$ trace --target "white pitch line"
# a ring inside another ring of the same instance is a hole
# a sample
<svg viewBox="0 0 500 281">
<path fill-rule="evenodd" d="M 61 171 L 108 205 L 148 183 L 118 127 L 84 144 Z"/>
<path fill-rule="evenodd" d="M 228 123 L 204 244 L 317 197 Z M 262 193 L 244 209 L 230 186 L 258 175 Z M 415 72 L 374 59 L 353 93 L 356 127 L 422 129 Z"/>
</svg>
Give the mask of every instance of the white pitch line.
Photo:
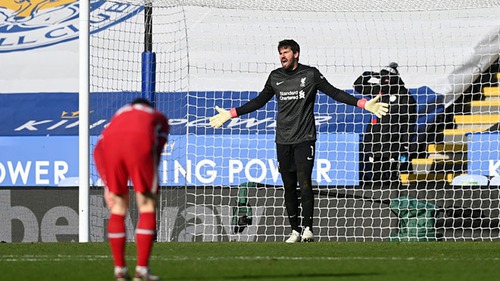
<svg viewBox="0 0 500 281">
<path fill-rule="evenodd" d="M 273 260 L 296 261 L 333 261 L 356 260 L 382 260 L 391 261 L 389 260 L 398 261 L 500 261 L 500 258 L 459 258 L 437 257 L 355 257 L 357 256 L 349 257 L 302 257 L 279 256 L 230 256 L 226 257 L 208 256 L 199 257 L 185 256 L 173 256 L 169 257 L 159 256 L 153 256 L 152 259 L 162 261 L 182 261 L 186 260 L 199 261 L 208 260 L 212 261 L 223 260 Z"/>
<path fill-rule="evenodd" d="M 54 262 L 61 261 L 85 261 L 102 260 L 106 260 L 111 258 L 111 256 L 105 255 L 53 255 L 55 256 L 49 255 L 0 255 L 0 262 L 7 262 L 30 261 L 56 261 Z"/>
<path fill-rule="evenodd" d="M 275 256 L 228 256 L 226 257 L 210 256 L 195 257 L 191 256 L 152 256 L 150 260 L 163 261 L 204 261 L 233 260 L 241 260 L 252 261 L 265 260 L 300 261 L 335 261 L 358 260 L 369 260 L 392 261 L 500 261 L 500 258 L 461 258 L 439 257 L 399 257 L 395 256 L 383 257 L 384 256 L 374 257 L 353 256 L 351 257 L 303 257 Z M 53 256 L 49 255 L 0 255 L 0 262 L 21 262 L 25 261 L 36 262 L 42 262 L 49 261 L 54 262 L 77 261 L 95 261 L 112 259 L 110 255 L 57 255 Z M 135 260 L 135 257 L 126 257 L 130 260 Z"/>
</svg>

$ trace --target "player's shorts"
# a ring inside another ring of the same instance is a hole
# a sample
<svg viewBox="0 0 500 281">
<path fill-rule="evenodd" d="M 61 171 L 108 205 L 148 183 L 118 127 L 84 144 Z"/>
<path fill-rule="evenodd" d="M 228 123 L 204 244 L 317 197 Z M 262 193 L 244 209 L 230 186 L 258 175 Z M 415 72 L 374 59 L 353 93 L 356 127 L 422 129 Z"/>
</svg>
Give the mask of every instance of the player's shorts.
<svg viewBox="0 0 500 281">
<path fill-rule="evenodd" d="M 279 172 L 296 172 L 298 168 L 302 171 L 309 173 L 313 171 L 312 170 L 314 165 L 315 153 L 315 141 L 308 141 L 297 144 L 276 144 L 277 150 L 277 157 L 279 165 Z"/>
<path fill-rule="evenodd" d="M 121 135 L 111 135 L 99 140 L 94 151 L 94 157 L 97 169 L 104 183 L 110 192 L 120 195 L 128 193 L 128 180 L 131 179 L 135 192 L 145 193 L 149 192 L 156 194 L 158 190 L 158 160 L 159 156 L 156 149 L 146 137 L 141 135 L 133 136 L 129 135 L 125 138 Z"/>
</svg>

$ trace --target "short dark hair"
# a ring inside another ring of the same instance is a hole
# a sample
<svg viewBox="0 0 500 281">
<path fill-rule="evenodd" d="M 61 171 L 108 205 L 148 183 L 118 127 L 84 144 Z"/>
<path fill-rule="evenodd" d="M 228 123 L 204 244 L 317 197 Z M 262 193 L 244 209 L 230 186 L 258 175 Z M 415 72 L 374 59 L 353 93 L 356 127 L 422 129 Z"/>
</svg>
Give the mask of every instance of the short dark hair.
<svg viewBox="0 0 500 281">
<path fill-rule="evenodd" d="M 293 53 L 300 52 L 300 47 L 298 43 L 292 39 L 287 39 L 280 41 L 278 45 L 278 52 L 281 48 L 286 47 L 290 47 Z"/>
<path fill-rule="evenodd" d="M 151 107 L 154 107 L 152 103 L 147 99 L 143 98 L 138 98 L 134 99 L 131 103 L 131 105 L 138 104 L 142 104 L 147 105 Z"/>
</svg>

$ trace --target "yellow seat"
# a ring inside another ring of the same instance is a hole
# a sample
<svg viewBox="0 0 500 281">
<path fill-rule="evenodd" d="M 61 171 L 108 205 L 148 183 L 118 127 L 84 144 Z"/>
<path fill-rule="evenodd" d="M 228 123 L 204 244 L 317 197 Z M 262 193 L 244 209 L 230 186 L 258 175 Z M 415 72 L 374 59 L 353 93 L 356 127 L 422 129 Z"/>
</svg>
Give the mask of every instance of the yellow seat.
<svg viewBox="0 0 500 281">
<path fill-rule="evenodd" d="M 451 143 L 447 144 L 429 144 L 426 150 L 430 153 L 435 153 L 454 152 L 466 152 L 467 150 L 467 144 L 465 143 Z"/>
<path fill-rule="evenodd" d="M 500 122 L 500 114 L 474 114 L 470 115 L 455 115 L 454 119 L 457 124 L 495 124 L 499 122 Z"/>
<path fill-rule="evenodd" d="M 500 87 L 483 87 L 483 92 L 485 96 L 489 97 L 493 96 L 495 97 L 500 96 Z"/>
<path fill-rule="evenodd" d="M 447 129 L 443 130 L 443 135 L 445 144 L 446 143 L 458 143 L 463 144 L 467 142 L 466 134 L 469 133 L 481 132 L 486 130 L 486 128 L 468 128 L 464 129 Z"/>
<path fill-rule="evenodd" d="M 470 107 L 492 107 L 490 108 L 499 107 L 500 105 L 500 100 L 482 100 L 478 101 L 471 101 L 470 105 L 472 106 Z M 497 112 L 494 113 L 498 113 L 498 110 Z"/>
</svg>

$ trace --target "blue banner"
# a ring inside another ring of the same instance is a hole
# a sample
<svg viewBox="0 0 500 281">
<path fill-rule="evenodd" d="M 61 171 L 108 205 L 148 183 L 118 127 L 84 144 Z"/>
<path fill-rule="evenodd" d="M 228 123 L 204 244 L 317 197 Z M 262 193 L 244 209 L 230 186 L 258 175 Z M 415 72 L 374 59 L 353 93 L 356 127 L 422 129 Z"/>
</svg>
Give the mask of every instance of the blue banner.
<svg viewBox="0 0 500 281">
<path fill-rule="evenodd" d="M 171 126 L 171 135 L 183 135 L 190 133 L 199 135 L 216 134 L 274 134 L 275 116 L 277 105 L 274 98 L 261 109 L 241 117 L 232 120 L 231 124 L 221 129 L 212 129 L 208 123 L 208 119 L 216 113 L 214 109 L 216 105 L 227 109 L 239 106 L 258 95 L 258 92 L 246 91 L 201 91 L 193 92 L 156 93 L 156 107 L 169 117 Z M 78 93 L 23 93 L 18 94 L 0 94 L 0 136 L 45 136 L 78 135 Z M 324 94 L 318 93 L 314 109 L 318 133 L 362 133 L 366 124 L 370 122 L 371 116 L 368 112 L 356 107 L 337 102 Z M 138 92 L 110 92 L 106 93 L 90 93 L 90 135 L 99 135 L 112 116 L 121 106 L 142 94 Z M 427 87 L 416 88 L 410 90 L 418 102 L 418 123 L 417 127 L 419 132 L 425 131 L 426 124 L 434 120 L 436 114 L 443 110 L 442 95 L 437 94 Z M 345 91 L 360 98 L 362 96 L 352 90 Z"/>
<path fill-rule="evenodd" d="M 156 107 L 168 116 L 171 127 L 170 139 L 165 149 L 164 158 L 160 167 L 161 184 L 167 186 L 202 185 L 238 185 L 243 182 L 252 181 L 270 184 L 281 184 L 277 169 L 274 138 L 277 102 L 273 99 L 262 108 L 249 114 L 233 119 L 221 128 L 215 130 L 209 126 L 209 118 L 215 114 L 215 105 L 228 109 L 239 106 L 258 95 L 256 91 L 201 91 L 194 92 L 156 93 Z M 0 146 L 2 150 L 0 157 L 0 186 L 57 186 L 63 178 L 78 177 L 78 93 L 33 93 L 29 94 L 0 94 Z M 358 185 L 358 177 L 359 139 L 371 117 L 367 111 L 338 102 L 319 92 L 315 105 L 315 114 L 318 133 L 317 154 L 313 178 L 321 185 Z M 106 93 L 90 93 L 90 132 L 94 140 L 102 131 L 118 108 L 142 94 L 138 92 L 112 92 Z M 420 96 L 419 103 L 426 105 L 419 107 L 419 114 L 427 115 L 437 109 L 431 104 L 440 103 L 439 96 L 428 88 L 412 89 L 412 94 Z M 96 183 L 98 179 L 94 170 L 92 182 Z M 360 97 L 355 91 L 347 90 L 351 94 Z"/>
<path fill-rule="evenodd" d="M 205 185 L 226 186 L 238 185 L 245 182 L 256 182 L 277 185 L 281 184 L 276 157 L 274 135 L 214 135 L 202 136 L 190 135 L 186 136 L 172 135 L 164 150 L 159 169 L 160 186 L 201 186 Z M 64 178 L 78 178 L 78 136 L 58 136 L 56 137 L 0 137 L 0 186 L 33 186 L 37 187 L 58 186 Z M 358 185 L 359 134 L 319 134 L 313 179 L 320 185 Z M 91 183 L 96 184 L 100 182 L 92 159 L 91 168 Z M 90 142 L 95 143 L 97 137 L 92 137 Z"/>
<path fill-rule="evenodd" d="M 209 92 L 156 93 L 156 107 L 169 117 L 171 128 L 171 135 L 183 135 L 190 133 L 199 135 L 216 134 L 274 134 L 276 103 L 273 99 L 261 109 L 249 114 L 233 120 L 232 124 L 221 129 L 212 129 L 209 125 L 208 119 L 216 113 L 215 106 L 226 108 L 236 107 L 256 96 L 258 92 L 234 92 L 230 91 L 218 92 Z M 0 94 L 0 136 L 45 136 L 78 135 L 78 93 L 36 93 L 32 94 Z M 316 113 L 318 132 L 349 133 L 360 133 L 364 131 L 364 124 L 368 123 L 371 117 L 367 112 L 359 108 L 337 102 L 323 94 L 317 96 Z M 90 135 L 99 135 L 117 109 L 142 94 L 137 92 L 118 92 L 116 93 L 91 93 L 90 98 Z"/>
<path fill-rule="evenodd" d="M 165 152 L 165 157 L 160 166 L 161 185 L 199 185 L 233 186 L 246 182 L 256 182 L 274 185 L 282 185 L 278 170 L 274 135 L 216 135 L 200 136 L 191 135 L 187 136 L 172 136 Z M 320 185 L 357 185 L 359 181 L 359 162 L 359 134 L 318 134 L 318 140 L 313 179 Z"/>
<path fill-rule="evenodd" d="M 57 186 L 65 177 L 78 177 L 78 137 L 74 136 L 60 136 L 56 137 L 0 137 L 0 186 Z"/>
</svg>

